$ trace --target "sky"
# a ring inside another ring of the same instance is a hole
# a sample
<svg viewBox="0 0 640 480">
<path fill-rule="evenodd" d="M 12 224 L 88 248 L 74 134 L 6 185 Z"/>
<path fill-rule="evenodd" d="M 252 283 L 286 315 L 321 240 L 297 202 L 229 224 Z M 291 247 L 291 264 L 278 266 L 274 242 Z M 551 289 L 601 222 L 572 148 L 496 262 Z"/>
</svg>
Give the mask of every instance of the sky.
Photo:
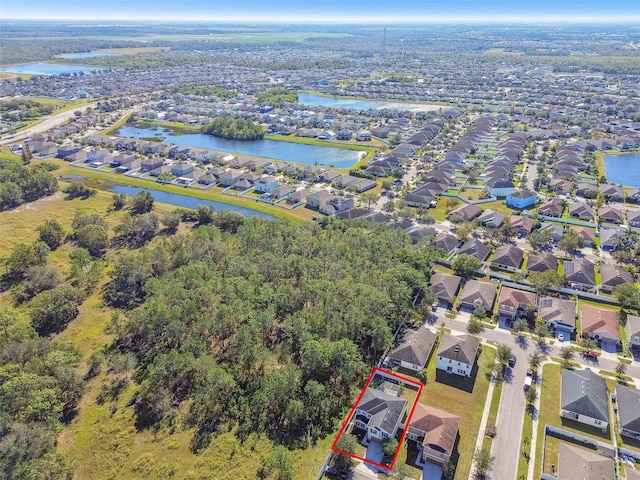
<svg viewBox="0 0 640 480">
<path fill-rule="evenodd" d="M 450 21 L 469 22 L 501 21 L 528 22 L 592 22 L 613 21 L 640 22 L 640 0 L 413 0 L 188 0 L 0 0 L 0 19 L 23 18 L 27 19 L 98 20 L 139 20 L 258 21 L 281 22 L 334 22 L 338 23 L 361 22 L 446 22 Z"/>
</svg>

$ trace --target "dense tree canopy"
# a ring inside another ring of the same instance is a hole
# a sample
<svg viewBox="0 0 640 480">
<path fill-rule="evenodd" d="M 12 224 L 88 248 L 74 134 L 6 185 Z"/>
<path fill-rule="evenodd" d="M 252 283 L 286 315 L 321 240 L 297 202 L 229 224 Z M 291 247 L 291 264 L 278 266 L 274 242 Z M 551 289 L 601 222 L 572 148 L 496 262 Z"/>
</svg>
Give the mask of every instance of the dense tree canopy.
<svg viewBox="0 0 640 480">
<path fill-rule="evenodd" d="M 206 125 L 202 129 L 203 133 L 228 139 L 243 140 L 255 140 L 264 138 L 264 131 L 260 125 L 256 124 L 250 119 L 237 118 L 226 116 L 221 116 L 215 118 L 212 122 Z"/>
<path fill-rule="evenodd" d="M 51 173 L 46 165 L 25 165 L 9 160 L 4 160 L 0 159 L 0 211 L 14 208 L 26 202 L 30 202 L 52 194 L 56 192 L 58 187 L 57 181 Z"/>
<path fill-rule="evenodd" d="M 237 425 L 241 439 L 254 432 L 265 432 L 274 440 L 293 447 L 331 432 L 344 411 L 352 405 L 354 389 L 360 388 L 376 358 L 392 343 L 392 331 L 412 309 L 412 297 L 426 285 L 426 276 L 434 253 L 426 246 L 414 247 L 405 232 L 377 225 L 335 222 L 323 228 L 314 224 L 299 226 L 283 221 L 233 218 L 233 222 L 221 214 L 214 214 L 211 226 L 201 226 L 190 234 L 169 238 L 153 247 L 122 255 L 115 264 L 105 298 L 110 304 L 132 308 L 115 344 L 119 350 L 134 352 L 139 363 L 140 390 L 135 402 L 137 427 L 170 425 L 196 428 L 191 450 L 200 450 L 223 424 Z"/>
</svg>

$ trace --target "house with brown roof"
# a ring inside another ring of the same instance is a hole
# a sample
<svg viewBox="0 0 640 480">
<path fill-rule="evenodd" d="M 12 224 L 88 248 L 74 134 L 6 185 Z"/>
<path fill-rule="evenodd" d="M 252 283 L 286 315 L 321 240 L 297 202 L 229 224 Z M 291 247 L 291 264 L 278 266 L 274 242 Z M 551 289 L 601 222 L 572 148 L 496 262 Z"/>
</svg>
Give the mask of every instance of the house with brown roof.
<svg viewBox="0 0 640 480">
<path fill-rule="evenodd" d="M 571 192 L 573 188 L 573 184 L 569 180 L 561 178 L 553 178 L 550 183 L 550 187 L 553 191 L 566 194 Z"/>
<path fill-rule="evenodd" d="M 424 368 L 434 346 L 436 341 L 436 335 L 424 326 L 416 330 L 405 329 L 396 340 L 396 344 L 389 352 L 387 359 L 388 363 L 394 366 L 400 366 L 418 372 Z"/>
<path fill-rule="evenodd" d="M 598 216 L 600 222 L 604 222 L 618 224 L 622 223 L 624 219 L 624 213 L 621 211 L 608 205 L 604 205 L 598 209 Z"/>
<path fill-rule="evenodd" d="M 475 280 L 468 280 L 465 285 L 459 297 L 461 307 L 471 311 L 478 307 L 483 307 L 488 313 L 492 310 L 497 290 L 496 284 L 483 282 Z"/>
<path fill-rule="evenodd" d="M 524 256 L 524 251 L 518 247 L 511 245 L 503 245 L 497 248 L 491 260 L 491 264 L 497 265 L 500 269 L 509 270 L 519 269 L 522 264 Z"/>
<path fill-rule="evenodd" d="M 510 320 L 515 320 L 526 312 L 529 307 L 535 306 L 536 302 L 536 293 L 503 286 L 500 291 L 498 303 L 498 309 L 499 315 Z"/>
<path fill-rule="evenodd" d="M 591 247 L 595 244 L 596 234 L 594 229 L 585 227 L 579 227 L 573 226 L 569 229 L 573 231 L 583 239 L 583 247 Z"/>
<path fill-rule="evenodd" d="M 407 438 L 418 443 L 422 448 L 422 460 L 442 464 L 449 461 L 453 452 L 458 434 L 460 422 L 460 417 L 421 403 L 417 403 L 407 430 Z"/>
<path fill-rule="evenodd" d="M 445 333 L 442 338 L 437 353 L 437 357 L 436 368 L 445 372 L 466 377 L 470 377 L 477 358 L 479 347 L 479 341 L 474 336 L 468 335 L 455 336 L 450 334 Z"/>
<path fill-rule="evenodd" d="M 454 302 L 460 286 L 461 281 L 461 277 L 442 273 L 434 273 L 431 277 L 429 283 L 429 290 L 438 298 L 439 302 L 447 305 L 452 305 Z"/>
<path fill-rule="evenodd" d="M 538 208 L 538 214 L 553 217 L 559 217 L 563 214 L 564 205 L 562 200 L 556 197 L 554 197 L 544 201 Z"/>
<path fill-rule="evenodd" d="M 451 219 L 453 216 L 458 215 L 462 217 L 466 221 L 470 221 L 474 219 L 482 214 L 482 208 L 475 205 L 469 204 L 464 204 L 452 210 L 447 216 L 447 219 Z"/>
<path fill-rule="evenodd" d="M 543 252 L 536 254 L 530 254 L 527 259 L 527 263 L 526 270 L 530 272 L 541 272 L 549 270 L 554 271 L 558 271 L 558 262 L 556 257 L 552 254 L 548 252 Z"/>
<path fill-rule="evenodd" d="M 530 217 L 519 215 L 512 215 L 509 219 L 509 223 L 514 227 L 520 236 L 525 236 L 531 233 L 534 224 L 534 220 Z"/>
<path fill-rule="evenodd" d="M 614 464 L 612 459 L 598 454 L 594 451 L 584 449 L 564 442 L 560 442 L 558 457 L 558 469 L 557 480 L 615 480 Z"/>
<path fill-rule="evenodd" d="M 599 270 L 601 279 L 601 289 L 603 292 L 610 293 L 616 286 L 624 284 L 633 285 L 634 281 L 633 275 L 627 271 L 614 264 L 609 263 L 605 263 L 600 266 Z"/>
<path fill-rule="evenodd" d="M 540 298 L 538 310 L 538 317 L 542 319 L 553 334 L 564 333 L 569 340 L 575 334 L 576 328 L 577 306 L 573 300 L 549 296 L 544 296 Z"/>
<path fill-rule="evenodd" d="M 588 305 L 581 305 L 580 312 L 582 331 L 587 333 L 589 337 L 594 339 L 602 344 L 609 344 L 609 348 L 614 347 L 621 343 L 621 338 L 619 322 L 619 313 L 616 311 L 603 309 Z"/>
</svg>

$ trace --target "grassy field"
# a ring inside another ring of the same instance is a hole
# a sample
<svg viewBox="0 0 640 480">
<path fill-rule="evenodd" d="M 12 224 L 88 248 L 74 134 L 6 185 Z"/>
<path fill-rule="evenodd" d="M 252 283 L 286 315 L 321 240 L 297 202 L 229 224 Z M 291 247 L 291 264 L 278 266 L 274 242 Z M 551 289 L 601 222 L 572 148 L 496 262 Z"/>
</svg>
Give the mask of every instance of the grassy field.
<svg viewBox="0 0 640 480">
<path fill-rule="evenodd" d="M 455 480 L 468 479 L 471 468 L 472 454 L 474 450 L 489 384 L 489 377 L 495 361 L 495 349 L 484 347 L 477 363 L 478 367 L 474 371 L 475 377 L 468 379 L 445 373 L 436 370 L 436 355 L 432 356 L 428 365 L 427 382 L 420 397 L 420 402 L 454 414 L 461 417 L 457 449 L 452 457 L 452 461 L 457 461 Z M 403 447 L 397 461 L 405 461 L 411 465 L 415 459 L 415 453 Z M 420 473 L 416 468 L 416 476 Z M 403 374 L 410 373 L 403 370 Z"/>
<path fill-rule="evenodd" d="M 19 73 L 8 72 L 4 71 L 0 71 L 0 81 L 8 81 L 12 82 L 17 81 L 19 77 L 23 80 L 29 80 L 33 75 L 29 74 Z"/>
<path fill-rule="evenodd" d="M 58 439 L 59 451 L 67 456 L 76 469 L 76 480 L 95 480 L 120 478 L 235 479 L 255 479 L 262 457 L 273 448 L 272 442 L 264 437 L 252 436 L 243 444 L 239 443 L 232 432 L 223 432 L 213 440 L 210 446 L 197 456 L 188 449 L 193 431 L 148 430 L 137 431 L 134 424 L 133 409 L 127 406 L 136 391 L 136 386 L 131 382 L 117 395 L 107 395 L 104 402 L 97 401 L 105 385 L 112 381 L 103 373 L 89 381 L 75 418 L 61 432 Z M 106 213 L 112 199 L 111 193 L 99 190 L 97 195 L 86 200 L 65 200 L 62 192 L 13 210 L 0 213 L 0 256 L 7 255 L 16 243 L 34 241 L 38 236 L 33 228 L 48 218 L 56 218 L 67 231 L 71 231 L 71 221 L 76 211 L 101 214 L 111 227 L 119 223 L 124 212 Z M 52 341 L 74 347 L 81 353 L 81 372 L 86 371 L 86 361 L 93 352 L 101 350 L 111 342 L 112 336 L 106 330 L 114 311 L 102 303 L 101 288 L 108 279 L 108 266 L 97 288 L 81 305 L 78 317 Z M 327 436 L 315 445 L 294 452 L 297 464 L 296 480 L 314 479 L 330 449 L 334 436 Z M 63 278 L 68 277 L 68 256 L 74 247 L 70 244 L 64 244 L 50 255 L 50 264 L 58 268 Z M 0 308 L 8 308 L 12 305 L 10 292 L 2 292 L 0 296 Z M 155 203 L 154 210 L 160 214 L 171 211 L 174 207 Z M 22 308 L 19 313 L 28 322 L 28 311 Z M 115 253 L 108 251 L 107 260 Z"/>
</svg>

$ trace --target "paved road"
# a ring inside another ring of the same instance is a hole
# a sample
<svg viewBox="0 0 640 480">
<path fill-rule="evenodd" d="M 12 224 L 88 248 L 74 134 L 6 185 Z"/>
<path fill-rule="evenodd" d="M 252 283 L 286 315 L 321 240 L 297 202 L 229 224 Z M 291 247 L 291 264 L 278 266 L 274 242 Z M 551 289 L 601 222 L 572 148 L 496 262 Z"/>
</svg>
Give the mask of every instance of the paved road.
<svg viewBox="0 0 640 480">
<path fill-rule="evenodd" d="M 45 132 L 55 127 L 64 123 L 70 119 L 75 117 L 74 112 L 79 111 L 84 112 L 87 108 L 96 106 L 97 102 L 85 105 L 84 105 L 74 109 L 65 111 L 48 117 L 41 122 L 21 130 L 17 134 L 6 136 L 0 140 L 0 146 L 11 145 L 22 141 L 34 135 Z"/>
<path fill-rule="evenodd" d="M 503 328 L 485 329 L 480 336 L 485 339 L 490 340 L 510 346 L 517 359 L 514 369 L 507 368 L 505 382 L 503 386 L 496 424 L 497 428 L 497 435 L 492 444 L 492 455 L 496 457 L 492 472 L 492 478 L 499 479 L 516 479 L 517 467 L 521 452 L 520 445 L 525 412 L 525 402 L 523 386 L 524 380 L 528 366 L 528 356 L 539 347 L 538 343 L 529 338 L 521 340 Z M 588 361 L 581 357 L 577 356 L 572 360 L 584 366 L 613 371 L 618 363 L 616 354 L 603 353 L 597 362 Z M 451 329 L 454 333 L 465 332 L 469 314 L 461 312 L 455 320 L 447 319 L 444 314 L 446 310 L 442 309 L 436 313 L 437 321 L 436 326 L 444 321 L 446 327 Z M 553 345 L 543 345 L 544 353 L 549 356 L 560 357 L 560 347 L 570 344 L 557 342 Z M 640 379 L 640 364 L 635 362 L 627 367 L 626 374 L 636 379 Z"/>
</svg>

